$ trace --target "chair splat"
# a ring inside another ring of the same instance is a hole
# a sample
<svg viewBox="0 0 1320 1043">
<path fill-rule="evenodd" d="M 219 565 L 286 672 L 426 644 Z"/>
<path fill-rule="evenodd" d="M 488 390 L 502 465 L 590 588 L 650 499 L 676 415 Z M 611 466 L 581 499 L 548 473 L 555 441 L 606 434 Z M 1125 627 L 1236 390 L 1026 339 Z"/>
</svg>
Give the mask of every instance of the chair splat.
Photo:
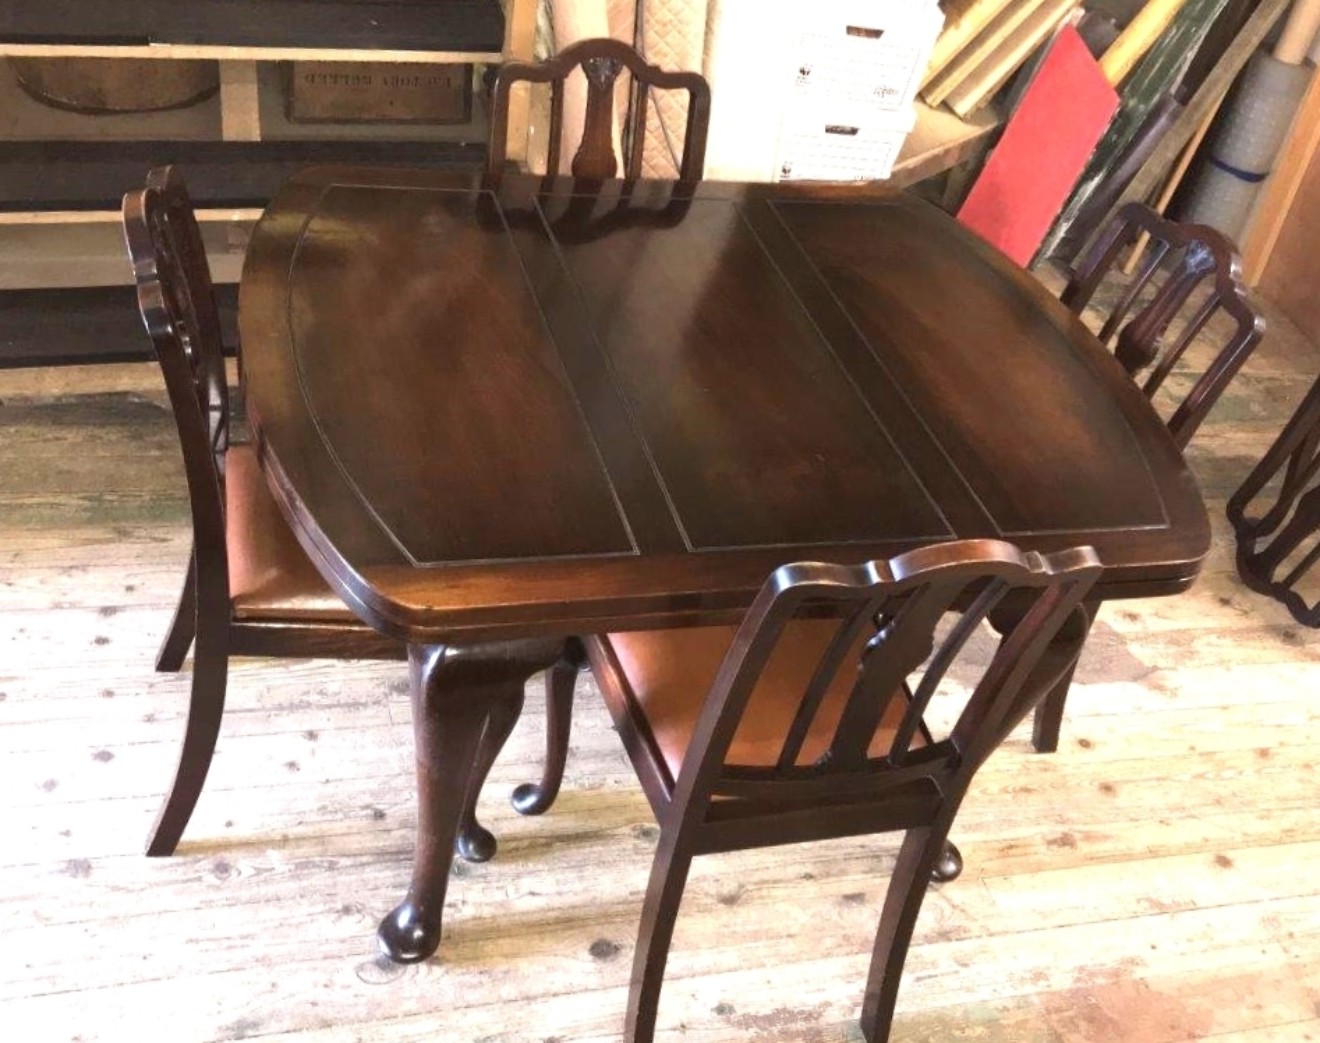
<svg viewBox="0 0 1320 1043">
<path fill-rule="evenodd" d="M 625 177 L 632 181 L 642 177 L 649 94 L 652 90 L 681 90 L 687 93 L 688 103 L 681 159 L 676 158 L 679 182 L 698 182 L 703 173 L 711 94 L 705 79 L 695 72 L 669 72 L 650 64 L 629 45 L 613 39 L 592 39 L 577 42 L 541 63 L 510 62 L 501 67 L 494 89 L 486 177 L 497 182 L 507 161 L 509 97 L 515 83 L 549 83 L 552 91 L 546 173 L 552 176 L 561 171 L 561 143 L 564 120 L 565 81 L 576 69 L 582 69 L 587 85 L 583 135 L 569 165 L 574 178 L 603 181 L 619 175 L 619 161 L 614 142 L 615 95 L 623 74 L 627 73 L 628 106 L 622 137 Z"/>
<path fill-rule="evenodd" d="M 849 567 L 811 562 L 782 566 L 767 580 L 740 626 L 599 635 L 586 641 L 587 657 L 662 829 L 635 954 L 626 1030 L 628 1043 L 651 1043 L 670 939 L 692 858 L 700 854 L 898 830 L 906 836 L 877 934 L 862 1017 L 863 1036 L 875 1043 L 886 1039 L 915 918 L 931 878 L 953 879 L 961 860 L 945 843 L 958 807 L 978 767 L 1044 694 L 1079 651 L 1087 628 L 1066 627 L 1101 571 L 1093 550 L 1081 548 L 1043 557 L 995 540 L 974 540 L 932 546 L 892 559 Z M 936 693 L 945 689 L 963 705 L 941 737 L 933 735 L 923 716 Z M 994 612 L 1003 637 L 986 665 L 970 652 L 971 637 Z M 943 622 L 950 611 L 959 615 L 951 627 Z M 914 693 L 907 682 L 921 668 Z"/>
</svg>

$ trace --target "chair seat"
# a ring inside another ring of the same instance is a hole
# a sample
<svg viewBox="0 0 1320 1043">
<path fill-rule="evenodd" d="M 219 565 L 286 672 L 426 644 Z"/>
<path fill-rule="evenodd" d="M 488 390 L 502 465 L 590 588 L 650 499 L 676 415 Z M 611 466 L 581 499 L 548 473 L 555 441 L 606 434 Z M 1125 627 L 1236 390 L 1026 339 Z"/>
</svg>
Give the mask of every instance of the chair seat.
<svg viewBox="0 0 1320 1043">
<path fill-rule="evenodd" d="M 645 719 L 644 740 L 652 743 L 673 779 L 677 778 L 704 702 L 737 630 L 735 626 L 710 627 L 614 633 L 601 637 L 622 675 L 600 685 L 603 695 L 616 721 L 629 714 L 628 700 Z M 776 764 L 786 735 L 821 656 L 839 626 L 834 620 L 796 620 L 785 629 L 750 700 L 725 760 L 729 764 L 766 767 Z M 797 763 L 809 766 L 828 749 L 853 683 L 861 645 L 871 635 L 863 634 L 832 682 L 804 742 Z M 907 703 L 901 695 L 890 700 L 869 751 L 873 758 L 886 755 Z M 912 748 L 924 745 L 922 736 L 915 735 Z"/>
<path fill-rule="evenodd" d="M 225 467 L 227 543 L 231 600 L 235 618 L 251 620 L 281 620 L 315 622 L 357 622 L 356 617 L 322 577 L 298 543 L 268 489 L 253 445 L 236 445 L 227 450 Z"/>
</svg>

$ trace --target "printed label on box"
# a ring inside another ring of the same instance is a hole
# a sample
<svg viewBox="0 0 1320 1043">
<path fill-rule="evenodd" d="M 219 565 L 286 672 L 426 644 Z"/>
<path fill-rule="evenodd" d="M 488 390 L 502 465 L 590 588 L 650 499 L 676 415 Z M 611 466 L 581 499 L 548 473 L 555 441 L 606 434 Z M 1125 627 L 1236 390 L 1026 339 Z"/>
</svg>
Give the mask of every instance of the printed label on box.
<svg viewBox="0 0 1320 1043">
<path fill-rule="evenodd" d="M 848 124 L 823 124 L 808 128 L 785 129 L 780 140 L 779 158 L 774 174 L 774 181 L 818 180 L 841 181 L 875 180 L 887 178 L 907 133 L 906 129 L 877 129 Z"/>
<path fill-rule="evenodd" d="M 832 102 L 861 106 L 879 113 L 893 113 L 901 110 L 915 93 L 922 70 L 920 59 L 928 49 L 925 37 L 891 31 L 882 33 L 877 38 L 832 34 L 809 33 L 802 36 L 797 50 L 800 57 L 794 77 L 791 105 L 803 105 L 815 100 L 814 95 Z"/>
</svg>

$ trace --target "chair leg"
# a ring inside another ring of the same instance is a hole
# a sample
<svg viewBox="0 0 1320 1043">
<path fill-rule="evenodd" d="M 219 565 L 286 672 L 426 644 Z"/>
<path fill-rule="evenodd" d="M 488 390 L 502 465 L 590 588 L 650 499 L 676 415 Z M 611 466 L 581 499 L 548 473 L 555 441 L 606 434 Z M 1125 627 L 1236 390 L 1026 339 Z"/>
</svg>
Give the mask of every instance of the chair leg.
<svg viewBox="0 0 1320 1043">
<path fill-rule="evenodd" d="M 196 596 L 195 551 L 191 551 L 184 583 L 173 620 L 156 658 L 155 669 L 159 672 L 178 672 L 195 637 L 197 601 Z"/>
<path fill-rule="evenodd" d="M 515 789 L 511 798 L 512 806 L 522 815 L 540 815 L 551 807 L 558 794 L 562 781 L 567 755 L 576 682 L 584 661 L 584 654 L 579 642 L 571 641 L 565 649 L 564 656 L 552 667 L 547 680 L 547 710 L 546 755 L 540 783 L 524 783 Z"/>
<path fill-rule="evenodd" d="M 941 855 L 932 868 L 930 880 L 935 883 L 946 883 L 951 882 L 960 876 L 964 867 L 963 858 L 958 848 L 950 841 L 946 840 Z M 937 741 L 924 718 L 918 718 L 918 728 L 926 745 L 932 745 Z M 904 691 L 910 704 L 913 697 L 911 690 L 904 683 Z"/>
<path fill-rule="evenodd" d="M 1072 677 L 1071 669 L 1066 676 L 1037 706 L 1034 712 L 1033 721 L 1032 743 L 1036 751 L 1042 753 L 1051 753 L 1057 750 L 1066 700 Z"/>
<path fill-rule="evenodd" d="M 860 1022 L 862 1033 L 868 1043 L 887 1043 L 906 957 L 917 918 L 935 867 L 944 854 L 947 829 L 947 822 L 945 828 L 925 827 L 908 830 L 905 835 L 885 899 L 872 956 Z"/>
<path fill-rule="evenodd" d="M 1070 616 L 1054 639 L 1054 643 L 1062 644 L 1077 642 L 1078 652 L 1069 662 L 1045 696 L 1037 705 L 1034 713 L 1032 742 L 1036 752 L 1051 753 L 1057 750 L 1059 738 L 1067 697 L 1080 656 L 1080 651 L 1098 610 L 1098 604 L 1084 604 Z"/>
<path fill-rule="evenodd" d="M 490 770 L 520 717 L 524 703 L 524 689 L 515 688 L 493 702 L 486 719 L 476 758 L 472 770 L 455 840 L 455 853 L 468 862 L 487 862 L 497 851 L 497 839 L 476 819 L 476 805 Z"/>
<path fill-rule="evenodd" d="M 181 753 L 173 782 L 149 834 L 147 852 L 148 856 L 165 856 L 173 853 L 196 805 L 213 757 L 223 712 L 227 679 L 228 654 L 227 627 L 224 621 L 213 624 L 203 623 L 197 635 L 190 698 Z"/>
<path fill-rule="evenodd" d="M 673 931 L 693 856 L 680 831 L 672 840 L 663 833 L 653 864 L 643 909 L 632 971 L 624 1037 L 626 1043 L 652 1043 L 655 1031 L 659 999 Z"/>
</svg>

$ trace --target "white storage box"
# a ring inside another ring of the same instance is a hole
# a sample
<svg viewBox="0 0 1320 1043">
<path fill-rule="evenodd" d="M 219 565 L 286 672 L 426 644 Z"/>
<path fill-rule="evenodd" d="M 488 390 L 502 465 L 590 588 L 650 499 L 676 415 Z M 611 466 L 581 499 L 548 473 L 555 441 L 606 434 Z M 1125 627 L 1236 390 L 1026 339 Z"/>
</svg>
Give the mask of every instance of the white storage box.
<svg viewBox="0 0 1320 1043">
<path fill-rule="evenodd" d="M 904 137 L 913 124 L 912 101 L 944 18 L 934 0 L 813 0 L 809 3 L 759 0 L 709 0 L 707 71 L 712 91 L 712 109 L 705 169 L 707 178 L 729 180 L 840 179 L 824 171 L 866 171 L 839 176 L 845 180 L 886 177 Z M 813 140 L 830 155 L 812 159 L 805 151 Z M 825 127 L 855 128 L 857 133 L 826 132 Z M 782 174 L 786 162 L 792 173 Z"/>
<path fill-rule="evenodd" d="M 877 180 L 888 178 L 905 139 L 915 123 L 915 115 L 910 108 L 885 120 L 863 122 L 847 119 L 833 120 L 796 113 L 781 126 L 778 154 L 772 181 L 818 180 L 839 181 Z"/>
<path fill-rule="evenodd" d="M 944 18 L 936 4 L 906 3 L 898 11 L 893 4 L 869 2 L 835 2 L 823 4 L 829 14 L 819 13 L 818 4 L 809 5 L 814 14 L 794 44 L 795 68 L 787 102 L 789 108 L 854 106 L 878 117 L 904 112 L 911 106 Z"/>
</svg>

